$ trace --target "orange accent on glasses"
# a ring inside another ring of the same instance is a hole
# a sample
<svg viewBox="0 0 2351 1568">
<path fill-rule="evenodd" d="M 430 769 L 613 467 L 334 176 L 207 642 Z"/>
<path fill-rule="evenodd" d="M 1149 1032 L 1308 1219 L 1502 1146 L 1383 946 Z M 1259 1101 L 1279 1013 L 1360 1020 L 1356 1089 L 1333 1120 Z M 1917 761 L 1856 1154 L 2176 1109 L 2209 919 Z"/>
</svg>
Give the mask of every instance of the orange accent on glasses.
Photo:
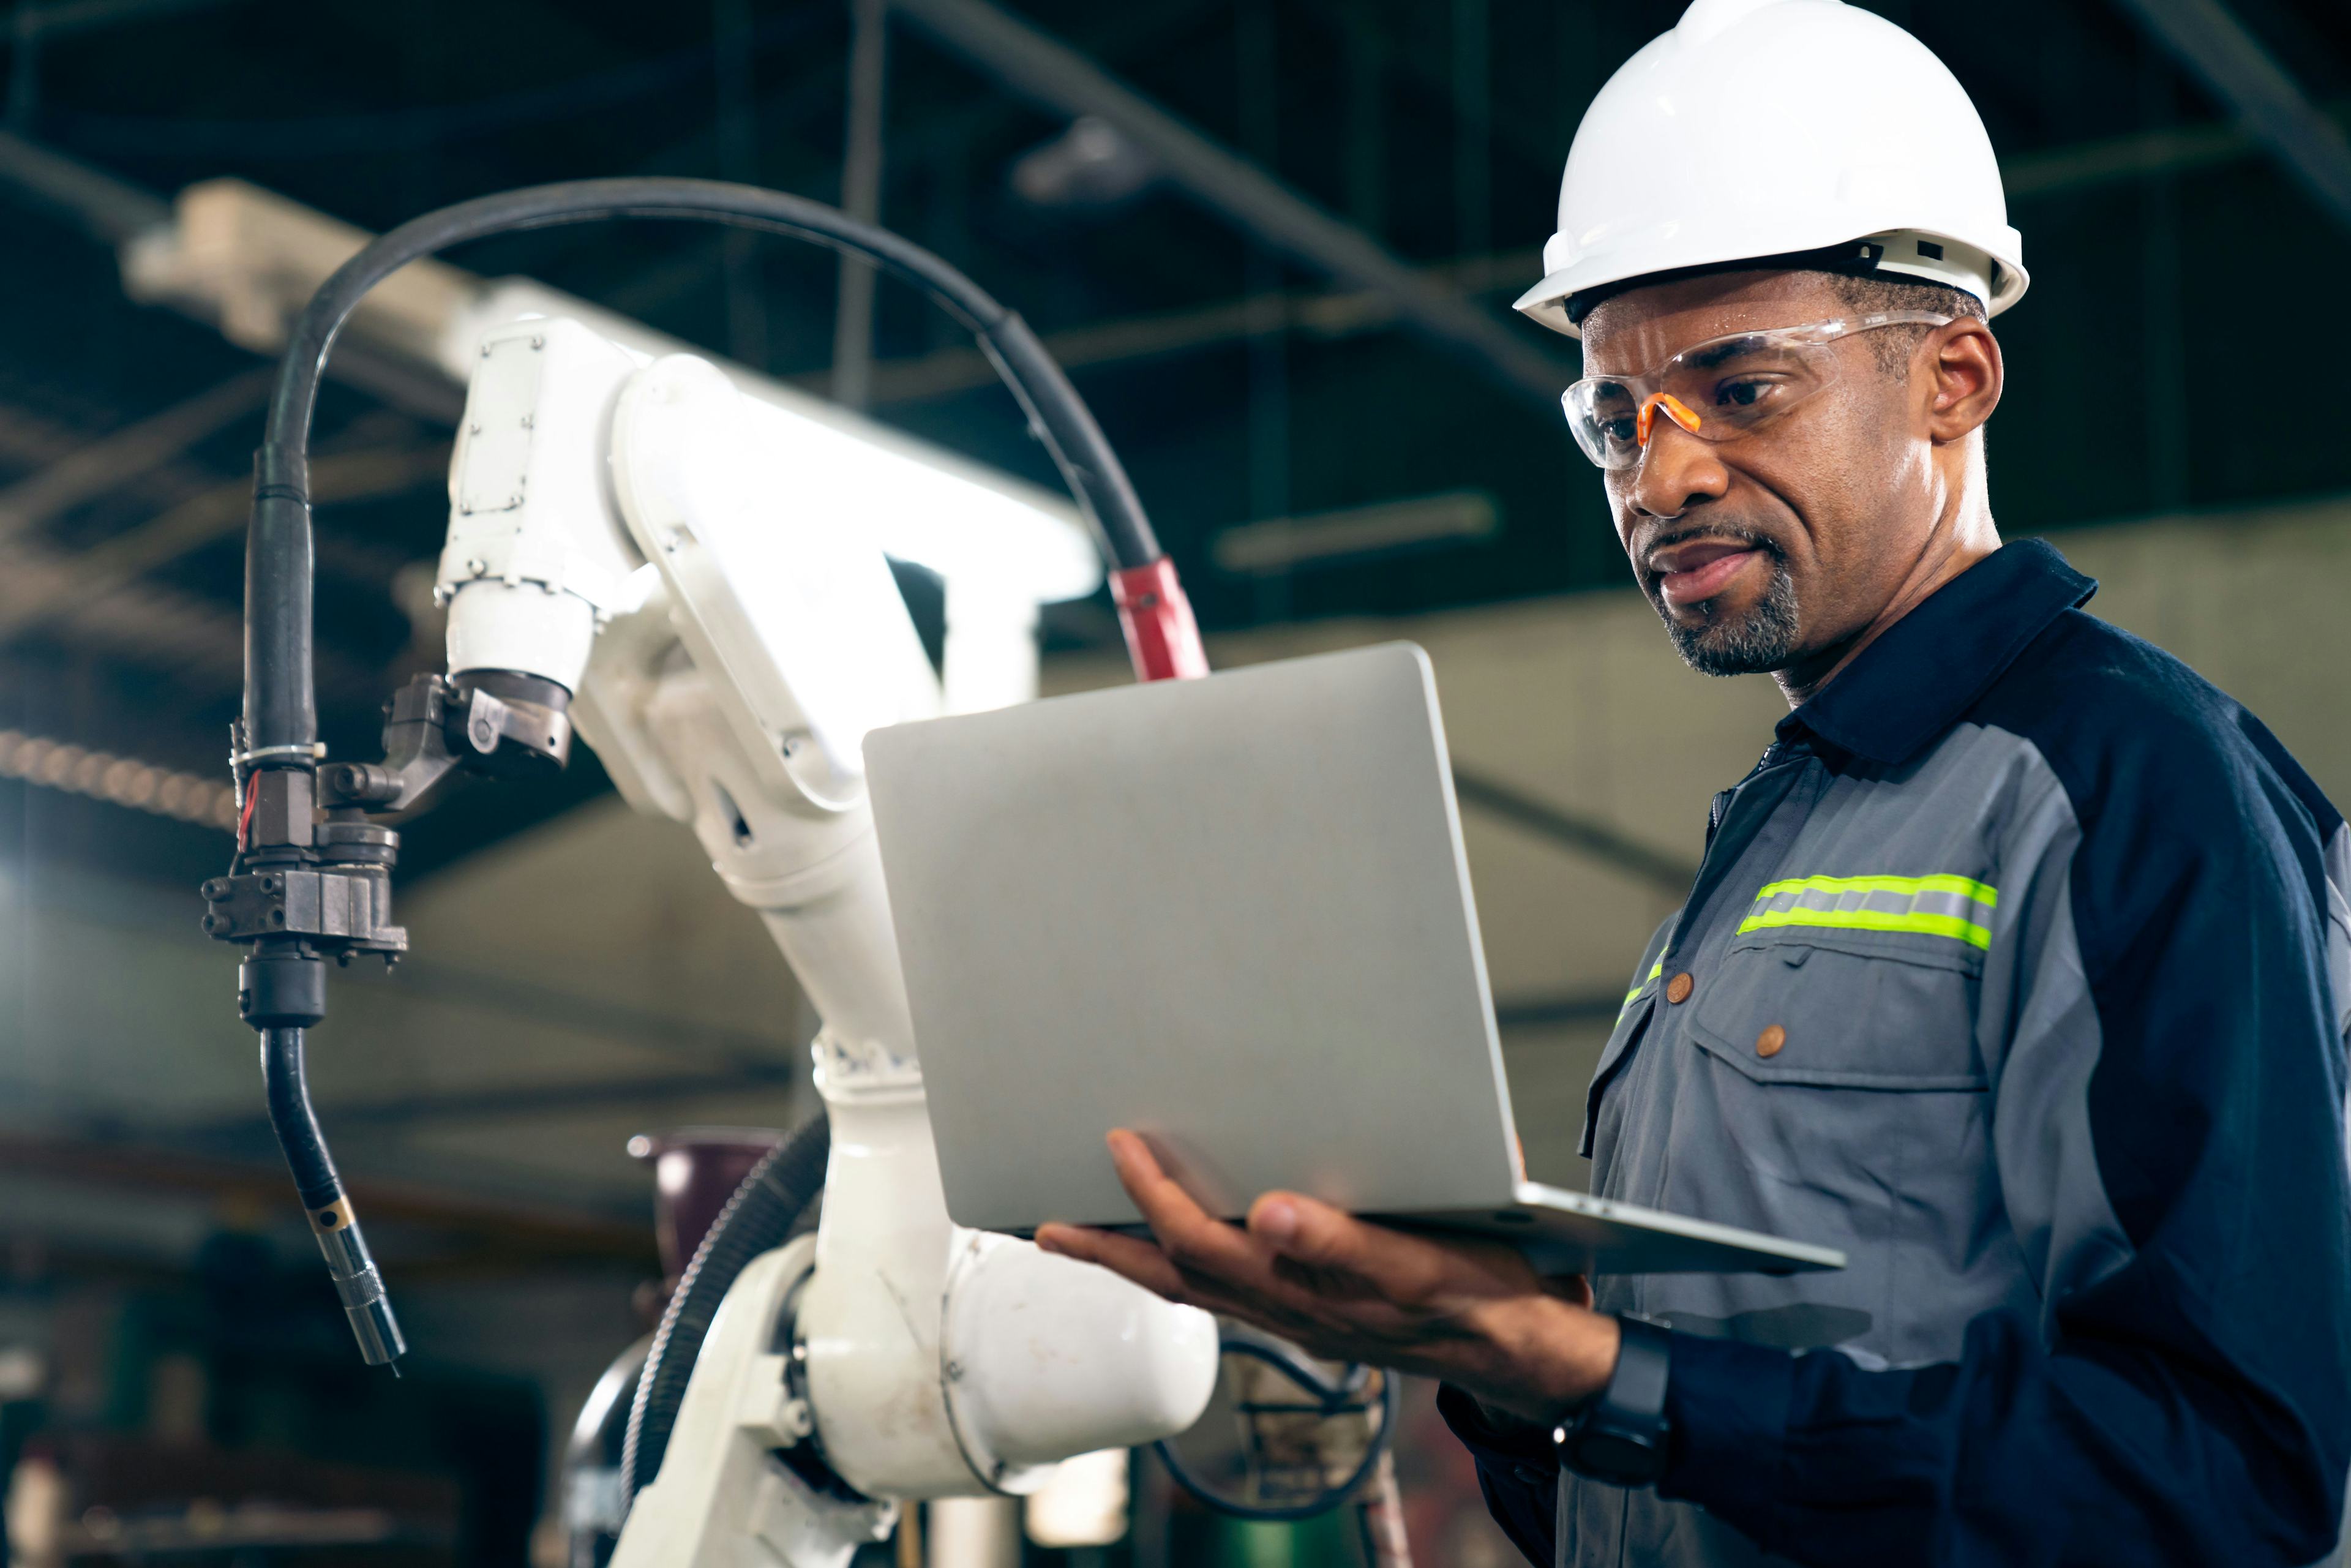
<svg viewBox="0 0 2351 1568">
<path fill-rule="evenodd" d="M 1636 415 L 1636 445 L 1645 448 L 1649 442 L 1655 412 L 1661 407 L 1673 422 L 1687 432 L 1697 434 L 1701 424 L 1701 417 L 1671 393 L 1659 392 L 1652 394 L 1640 407 Z"/>
</svg>

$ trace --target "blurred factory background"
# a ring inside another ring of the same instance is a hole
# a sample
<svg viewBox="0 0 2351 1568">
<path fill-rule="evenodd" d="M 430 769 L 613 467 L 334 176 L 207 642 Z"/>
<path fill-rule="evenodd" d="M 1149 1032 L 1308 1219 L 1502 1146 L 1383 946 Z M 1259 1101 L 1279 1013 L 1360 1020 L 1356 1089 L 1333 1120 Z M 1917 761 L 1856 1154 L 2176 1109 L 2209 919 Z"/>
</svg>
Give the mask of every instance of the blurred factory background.
<svg viewBox="0 0 2351 1568">
<path fill-rule="evenodd" d="M 1430 649 L 1442 687 L 1522 1136 L 1536 1176 L 1573 1186 L 1584 1079 L 1634 956 L 1695 865 L 1708 796 L 1746 770 L 1780 708 L 1769 685 L 1687 674 L 1627 582 L 1596 479 L 1558 419 L 1573 350 L 1506 311 L 1534 275 L 1569 136 L 1595 89 L 1681 0 L 723 0 L 658 7 L 574 0 L 19 0 L 7 14 L 0 186 L 0 1451 L 13 1562 L 561 1563 L 558 1458 L 574 1414 L 653 1301 L 652 1178 L 630 1136 L 697 1124 L 778 1128 L 807 1113 L 808 1012 L 757 919 L 726 897 L 686 830 L 631 816 L 587 756 L 552 786 L 466 789 L 409 822 L 400 875 L 418 957 L 390 977 L 353 973 L 311 1053 L 316 1091 L 405 1315 L 415 1371 L 395 1385 L 357 1364 L 269 1139 L 226 956 L 198 931 L 195 885 L 230 853 L 224 746 L 241 677 L 242 527 L 268 363 L 288 313 L 361 235 L 470 194 L 559 178 L 655 172 L 753 181 L 879 215 L 971 273 L 1044 333 L 1127 461 L 1224 664 L 1405 635 Z M 2106 585 L 2094 609 L 2173 650 L 2265 716 L 2336 800 L 2351 800 L 2340 672 L 2351 662 L 2351 444 L 2329 423 L 2332 324 L 2281 301 L 2332 303 L 2351 273 L 2351 13 L 2331 0 L 1867 0 L 1949 63 L 1986 116 L 2034 275 L 2031 298 L 1998 323 L 2011 381 L 1990 439 L 1995 509 L 2009 536 L 2046 533 Z M 439 654 L 430 591 L 459 385 L 428 350 L 439 317 L 496 279 L 531 278 L 1028 479 L 1053 481 L 997 379 L 951 321 L 813 248 L 642 224 L 538 233 L 475 246 L 392 292 L 339 359 L 317 439 L 322 725 L 335 755 L 375 757 L 378 704 Z M 1212 1525 L 1144 1462 L 1115 1542 L 1029 1548 L 1030 1562 L 1351 1563 L 1353 1542 L 1332 1529 Z M 1473 1568 L 1512 1560 L 1417 1394 L 1402 1462 L 1419 1560 Z M 1107 599 L 1048 609 L 1044 682 L 1060 691 L 1126 678 Z M 937 584 L 909 569 L 902 586 L 935 638 Z"/>
</svg>

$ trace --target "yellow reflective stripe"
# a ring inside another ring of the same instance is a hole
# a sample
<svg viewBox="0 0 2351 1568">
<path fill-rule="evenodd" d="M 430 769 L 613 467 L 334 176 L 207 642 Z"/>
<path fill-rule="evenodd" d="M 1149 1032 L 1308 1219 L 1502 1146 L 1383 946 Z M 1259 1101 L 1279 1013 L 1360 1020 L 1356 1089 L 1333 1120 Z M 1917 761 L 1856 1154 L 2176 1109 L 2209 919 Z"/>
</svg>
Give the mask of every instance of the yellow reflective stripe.
<svg viewBox="0 0 2351 1568">
<path fill-rule="evenodd" d="M 1739 928 L 1740 934 L 1759 929 L 1797 926 L 1841 928 L 1917 933 L 1951 937 L 1988 950 L 1991 935 L 1985 926 L 1955 916 L 1920 912 L 1899 914 L 1868 910 L 1813 910 L 1798 908 L 1750 916 Z"/>
<path fill-rule="evenodd" d="M 1989 925 L 1997 903 L 1996 888 L 1956 874 L 1932 874 L 1915 878 L 1886 875 L 1850 877 L 1813 876 L 1778 881 L 1761 888 L 1739 932 L 1786 927 L 1821 927 L 1913 933 L 1948 937 L 1986 949 L 1991 946 Z"/>
<path fill-rule="evenodd" d="M 1663 958 L 1662 953 L 1645 978 L 1627 992 L 1620 1014 L 1635 1001 L 1649 985 L 1655 982 L 1662 973 Z"/>
<path fill-rule="evenodd" d="M 1767 884 L 1756 895 L 1760 901 L 1782 893 L 1808 891 L 1838 894 L 1849 892 L 1880 892 L 1911 895 L 1923 892 L 1938 892 L 1959 895 L 1990 907 L 1997 905 L 1997 890 L 1991 885 L 1956 875 L 1936 874 L 1920 877 L 1869 876 L 1844 878 L 1816 876 L 1783 880 Z"/>
</svg>

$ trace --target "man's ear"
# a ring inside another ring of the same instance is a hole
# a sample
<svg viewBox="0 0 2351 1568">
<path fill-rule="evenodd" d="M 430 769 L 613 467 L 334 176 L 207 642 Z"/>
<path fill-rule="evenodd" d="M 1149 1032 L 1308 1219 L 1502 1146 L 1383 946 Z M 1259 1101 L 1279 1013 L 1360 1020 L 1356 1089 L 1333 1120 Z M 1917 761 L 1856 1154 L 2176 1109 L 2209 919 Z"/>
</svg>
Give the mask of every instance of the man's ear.
<svg viewBox="0 0 2351 1568">
<path fill-rule="evenodd" d="M 2000 346 L 1985 321 L 1963 317 L 1929 333 L 1922 343 L 1914 367 L 1924 399 L 1923 412 L 1928 434 L 1938 443 L 1955 442 L 1984 425 L 2000 402 L 2004 374 Z"/>
</svg>

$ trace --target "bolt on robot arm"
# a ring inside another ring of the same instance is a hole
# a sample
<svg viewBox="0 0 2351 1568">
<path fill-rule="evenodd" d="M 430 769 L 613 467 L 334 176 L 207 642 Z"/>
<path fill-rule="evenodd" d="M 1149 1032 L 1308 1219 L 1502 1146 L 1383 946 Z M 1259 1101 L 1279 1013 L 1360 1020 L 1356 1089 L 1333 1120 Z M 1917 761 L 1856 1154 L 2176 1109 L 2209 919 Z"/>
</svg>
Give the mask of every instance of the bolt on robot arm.
<svg viewBox="0 0 2351 1568">
<path fill-rule="evenodd" d="M 614 181 L 542 188 L 462 204 L 386 234 L 327 282 L 296 327 L 257 470 L 248 580 L 247 704 L 235 750 L 245 812 L 236 866 L 206 886 L 209 932 L 248 946 L 239 1007 L 264 1040 L 272 1114 L 369 1360 L 396 1358 L 400 1336 L 300 1086 L 302 1032 L 324 1015 L 323 960 L 404 951 L 387 883 L 397 836 L 366 814 L 411 803 L 452 767 L 525 772 L 561 764 L 575 722 L 634 805 L 692 822 L 731 892 L 759 911 L 825 1021 L 815 1052 L 833 1135 L 820 1232 L 747 1268 L 720 1308 L 683 1400 L 665 1464 L 633 1511 L 616 1561 L 627 1564 L 836 1564 L 885 1526 L 892 1500 L 1029 1490 L 1067 1455 L 1147 1440 L 1187 1427 L 1209 1397 L 1217 1352 L 1211 1321 L 1021 1242 L 963 1230 L 946 1220 L 862 779 L 860 742 L 871 727 L 937 711 L 941 696 L 855 495 L 820 496 L 791 415 L 742 398 L 716 368 L 684 354 L 648 363 L 571 321 L 538 319 L 490 333 L 475 369 L 452 481 L 453 525 L 439 582 L 450 610 L 450 674 L 422 679 L 392 706 L 385 763 L 319 765 L 309 661 L 309 527 L 303 457 L 319 364 L 359 296 L 405 260 L 501 228 L 609 215 L 714 217 L 841 242 L 924 284 L 977 331 L 1112 547 L 1114 592 L 1143 674 L 1199 674 L 1203 663 L 1180 592 L 1101 435 L 1025 326 L 934 257 L 794 197 L 700 182 Z"/>
</svg>

